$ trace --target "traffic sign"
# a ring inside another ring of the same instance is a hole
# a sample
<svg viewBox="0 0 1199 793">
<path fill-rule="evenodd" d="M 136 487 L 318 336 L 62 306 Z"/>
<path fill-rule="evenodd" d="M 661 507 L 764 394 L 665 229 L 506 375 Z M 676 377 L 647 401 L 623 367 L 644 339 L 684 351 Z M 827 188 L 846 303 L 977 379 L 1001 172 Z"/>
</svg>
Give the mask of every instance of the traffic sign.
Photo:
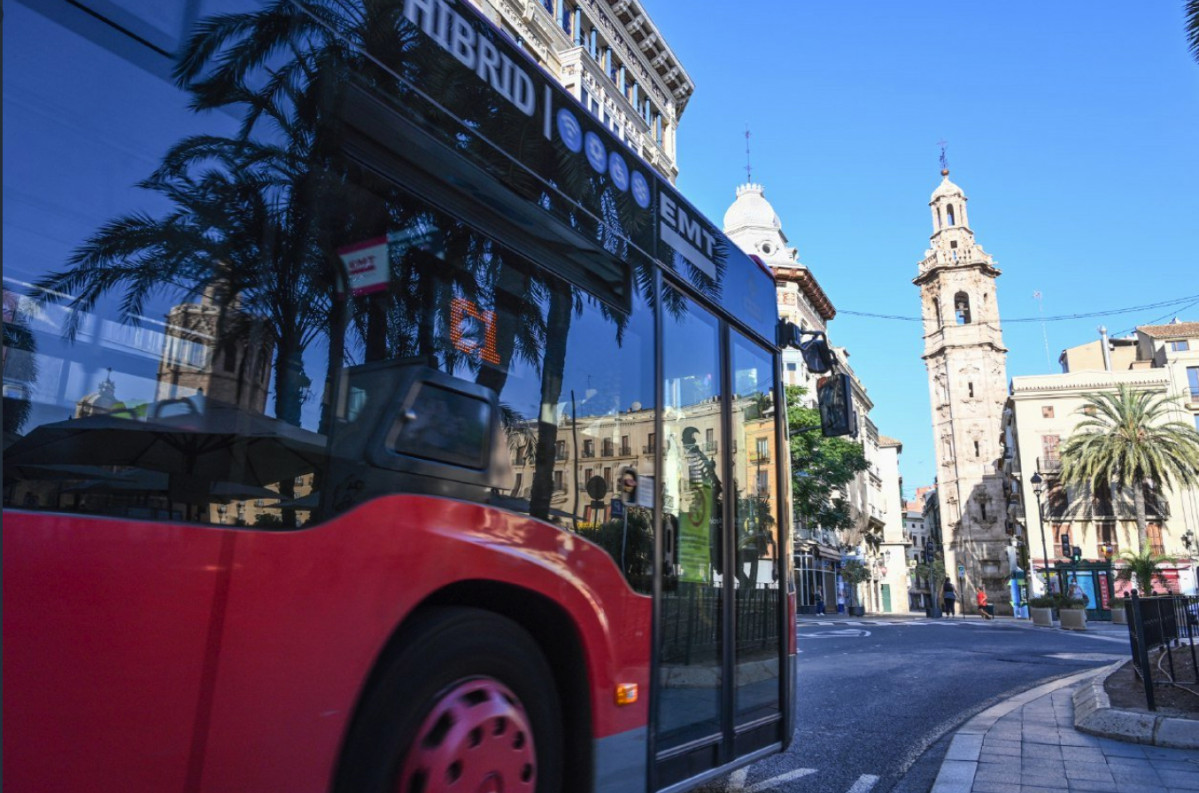
<svg viewBox="0 0 1199 793">
<path fill-rule="evenodd" d="M 957 568 L 958 576 L 960 577 L 964 577 L 965 569 L 965 565 L 959 564 Z"/>
</svg>

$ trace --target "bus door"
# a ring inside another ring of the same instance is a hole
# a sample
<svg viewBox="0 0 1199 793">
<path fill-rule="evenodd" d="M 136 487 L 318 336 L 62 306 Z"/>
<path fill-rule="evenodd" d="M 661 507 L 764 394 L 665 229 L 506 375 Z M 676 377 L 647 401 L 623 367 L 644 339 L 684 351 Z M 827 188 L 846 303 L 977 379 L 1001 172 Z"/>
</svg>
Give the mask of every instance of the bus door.
<svg viewBox="0 0 1199 793">
<path fill-rule="evenodd" d="M 780 740 L 780 585 L 773 572 L 778 561 L 775 528 L 777 478 L 769 462 L 774 442 L 774 371 L 772 355 L 729 330 L 712 314 L 668 287 L 663 302 L 662 516 L 667 545 L 673 549 L 662 575 L 656 634 L 654 738 L 656 790 L 706 773 Z"/>
</svg>

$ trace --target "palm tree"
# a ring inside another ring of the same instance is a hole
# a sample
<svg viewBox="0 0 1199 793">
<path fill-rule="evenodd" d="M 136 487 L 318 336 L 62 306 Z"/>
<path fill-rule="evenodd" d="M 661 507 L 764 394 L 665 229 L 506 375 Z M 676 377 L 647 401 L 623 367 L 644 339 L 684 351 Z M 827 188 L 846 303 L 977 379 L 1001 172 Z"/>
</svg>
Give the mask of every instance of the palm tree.
<svg viewBox="0 0 1199 793">
<path fill-rule="evenodd" d="M 1150 548 L 1143 547 L 1137 554 L 1127 550 L 1119 555 L 1124 565 L 1116 573 L 1116 579 L 1120 581 L 1135 582 L 1142 595 L 1151 595 L 1153 591 L 1153 585 L 1155 581 L 1164 588 L 1168 588 L 1168 581 L 1160 570 L 1161 565 L 1173 563 L 1175 559 L 1169 556 L 1154 553 Z"/>
<path fill-rule="evenodd" d="M 1138 548 L 1143 551 L 1147 545 L 1147 515 L 1145 489 L 1147 485 L 1159 489 L 1168 484 L 1184 487 L 1199 485 L 1199 432 L 1183 422 L 1168 419 L 1174 401 L 1166 396 L 1122 385 L 1114 392 L 1085 394 L 1081 411 L 1085 416 L 1061 448 L 1062 482 L 1097 492 L 1108 488 L 1132 491 L 1138 534 Z"/>
<path fill-rule="evenodd" d="M 1188 47 L 1193 57 L 1199 62 L 1199 0 L 1188 0 L 1184 11 L 1186 36 L 1188 41 Z"/>
</svg>

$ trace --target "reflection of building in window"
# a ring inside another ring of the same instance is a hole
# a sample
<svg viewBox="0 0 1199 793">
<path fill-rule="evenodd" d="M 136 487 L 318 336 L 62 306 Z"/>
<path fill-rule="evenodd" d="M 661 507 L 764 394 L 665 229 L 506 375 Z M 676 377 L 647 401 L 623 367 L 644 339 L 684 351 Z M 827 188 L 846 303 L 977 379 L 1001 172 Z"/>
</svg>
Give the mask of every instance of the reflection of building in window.
<svg viewBox="0 0 1199 793">
<path fill-rule="evenodd" d="M 272 341 L 266 332 L 263 321 L 238 309 L 238 298 L 228 296 L 218 282 L 213 282 L 205 290 L 199 303 L 182 303 L 173 307 L 167 315 L 166 338 L 158 368 L 156 401 L 203 393 L 207 397 L 260 413 L 265 411 L 271 372 Z"/>
</svg>

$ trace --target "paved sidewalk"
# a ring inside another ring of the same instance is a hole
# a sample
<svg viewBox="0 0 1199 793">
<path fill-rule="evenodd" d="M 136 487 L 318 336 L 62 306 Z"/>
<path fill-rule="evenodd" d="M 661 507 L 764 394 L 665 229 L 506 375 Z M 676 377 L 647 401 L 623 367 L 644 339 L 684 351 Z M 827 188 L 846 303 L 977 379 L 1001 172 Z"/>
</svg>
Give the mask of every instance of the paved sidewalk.
<svg viewBox="0 0 1199 793">
<path fill-rule="evenodd" d="M 1098 670 L 1090 670 L 1039 686 L 981 712 L 958 730 L 950 745 L 931 793 L 1060 793 L 1064 791 L 1094 793 L 1177 793 L 1199 791 L 1199 751 L 1158 747 L 1091 736 L 1075 730 L 1073 692 L 1098 675 L 1109 673 L 1115 665 Z"/>
</svg>

